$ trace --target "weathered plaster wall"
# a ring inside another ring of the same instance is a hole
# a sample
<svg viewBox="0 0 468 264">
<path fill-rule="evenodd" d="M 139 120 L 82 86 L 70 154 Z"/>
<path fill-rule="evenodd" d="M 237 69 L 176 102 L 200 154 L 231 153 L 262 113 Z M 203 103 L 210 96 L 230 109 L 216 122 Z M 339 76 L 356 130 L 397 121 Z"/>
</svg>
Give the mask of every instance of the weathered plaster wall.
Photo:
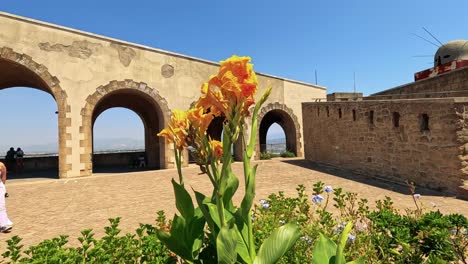
<svg viewBox="0 0 468 264">
<path fill-rule="evenodd" d="M 46 67 L 52 76 L 56 77 L 67 96 L 66 100 L 68 109 L 66 116 L 65 130 L 69 135 L 62 147 L 67 147 L 65 158 L 67 166 L 61 177 L 71 177 L 88 175 L 89 164 L 83 161 L 84 156 L 90 156 L 88 144 L 82 143 L 90 140 L 89 125 L 89 118 L 83 118 L 81 111 L 87 107 L 87 98 L 96 92 L 99 87 L 105 86 L 114 81 L 145 84 L 166 101 L 169 109 L 181 108 L 185 109 L 198 98 L 201 84 L 217 71 L 218 64 L 207 61 L 117 40 L 20 17 L 14 16 L 4 13 L 0 13 L 0 48 L 9 48 L 20 54 L 24 54 L 36 62 Z M 301 117 L 300 103 L 306 98 L 318 96 L 325 97 L 325 89 L 321 87 L 287 80 L 280 78 L 259 74 L 260 89 L 258 95 L 259 97 L 270 84 L 273 88 L 273 93 L 266 104 L 276 102 L 285 103 L 294 111 L 297 116 Z M 165 167 L 170 167 L 171 159 L 167 157 Z M 171 155 L 169 147 L 164 146 L 166 155 Z M 165 122 L 169 116 L 164 116 Z"/>
<path fill-rule="evenodd" d="M 468 102 L 466 98 L 452 99 L 393 100 L 383 101 L 339 102 L 313 103 L 303 103 L 303 118 L 305 145 L 305 159 L 327 163 L 354 170 L 367 175 L 384 177 L 390 180 L 403 183 L 407 179 L 411 180 L 420 185 L 449 192 L 455 194 L 460 194 L 461 188 L 468 180 L 467 168 L 468 152 L 468 136 L 466 113 Z M 429 116 L 429 130 L 421 131 L 422 114 Z M 399 126 L 395 128 L 394 119 L 394 112 L 399 114 Z M 370 120 L 370 111 L 374 112 L 373 125 Z M 355 110 L 355 119 L 352 117 Z"/>
</svg>

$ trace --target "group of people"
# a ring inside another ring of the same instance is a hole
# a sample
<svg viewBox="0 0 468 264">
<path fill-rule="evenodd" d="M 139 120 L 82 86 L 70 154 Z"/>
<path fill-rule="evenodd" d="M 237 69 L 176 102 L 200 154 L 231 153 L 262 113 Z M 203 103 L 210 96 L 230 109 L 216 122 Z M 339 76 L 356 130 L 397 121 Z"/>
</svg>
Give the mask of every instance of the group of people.
<svg viewBox="0 0 468 264">
<path fill-rule="evenodd" d="M 19 146 L 16 151 L 12 146 L 7 152 L 6 157 L 5 155 L 6 166 L 9 171 L 13 171 L 18 172 L 22 171 L 24 168 L 24 161 L 23 163 L 24 152 Z"/>
</svg>

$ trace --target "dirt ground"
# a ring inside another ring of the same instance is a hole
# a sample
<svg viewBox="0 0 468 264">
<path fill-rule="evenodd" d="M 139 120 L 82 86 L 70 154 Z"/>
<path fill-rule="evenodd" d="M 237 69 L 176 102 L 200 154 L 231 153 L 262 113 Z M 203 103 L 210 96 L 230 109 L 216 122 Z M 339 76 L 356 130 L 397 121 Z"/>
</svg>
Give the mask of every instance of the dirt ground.
<svg viewBox="0 0 468 264">
<path fill-rule="evenodd" d="M 177 178 L 176 169 L 123 173 L 98 173 L 91 177 L 68 179 L 15 179 L 7 181 L 7 190 L 10 196 L 7 200 L 7 209 L 10 219 L 15 223 L 12 232 L 7 234 L 0 234 L 0 252 L 4 252 L 6 245 L 5 241 L 14 235 L 18 235 L 23 238 L 22 242 L 26 247 L 61 234 L 68 234 L 72 245 L 78 245 L 79 230 L 92 227 L 98 237 L 103 234 L 103 227 L 109 224 L 107 218 L 122 217 L 121 226 L 123 232 L 133 232 L 139 223 L 154 223 L 157 210 L 165 210 L 169 219 L 175 212 L 173 191 L 170 179 Z M 358 193 L 360 197 L 367 198 L 372 207 L 375 201 L 389 195 L 399 209 L 414 208 L 414 204 L 408 190 L 405 186 L 387 183 L 380 180 L 373 180 L 333 168 L 298 159 L 276 159 L 268 161 L 259 161 L 256 184 L 257 188 L 256 199 L 266 198 L 269 194 L 281 191 L 290 196 L 295 196 L 297 184 L 305 184 L 309 195 L 312 191 L 312 185 L 319 180 L 336 188 L 341 186 L 344 190 Z M 415 191 L 422 195 L 420 200 L 428 210 L 438 209 L 444 213 L 460 213 L 468 216 L 468 202 L 451 197 L 446 197 L 434 191 L 419 188 Z M 206 175 L 200 175 L 197 166 L 191 166 L 183 169 L 186 185 L 206 194 L 210 194 L 210 182 Z M 233 198 L 238 204 L 243 194 L 242 163 L 235 163 L 233 167 L 240 180 L 239 193 Z"/>
</svg>

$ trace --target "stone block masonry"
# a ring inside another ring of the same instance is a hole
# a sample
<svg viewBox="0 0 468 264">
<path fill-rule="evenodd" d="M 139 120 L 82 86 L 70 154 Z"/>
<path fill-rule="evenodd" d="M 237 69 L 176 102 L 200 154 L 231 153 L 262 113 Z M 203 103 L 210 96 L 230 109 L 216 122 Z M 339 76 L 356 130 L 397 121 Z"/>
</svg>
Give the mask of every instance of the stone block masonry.
<svg viewBox="0 0 468 264">
<path fill-rule="evenodd" d="M 468 97 L 468 67 L 464 68 L 455 70 L 438 76 L 415 82 L 403 85 L 390 89 L 376 93 L 368 97 L 365 97 L 364 100 L 377 100 L 400 99 L 430 98 L 453 97 Z"/>
<path fill-rule="evenodd" d="M 371 176 L 382 177 L 394 182 L 404 183 L 407 179 L 414 182 L 418 185 L 466 198 L 466 189 L 468 181 L 468 98 L 441 98 L 437 99 L 381 100 L 350 102 L 302 103 L 305 159 L 331 164 Z"/>
</svg>

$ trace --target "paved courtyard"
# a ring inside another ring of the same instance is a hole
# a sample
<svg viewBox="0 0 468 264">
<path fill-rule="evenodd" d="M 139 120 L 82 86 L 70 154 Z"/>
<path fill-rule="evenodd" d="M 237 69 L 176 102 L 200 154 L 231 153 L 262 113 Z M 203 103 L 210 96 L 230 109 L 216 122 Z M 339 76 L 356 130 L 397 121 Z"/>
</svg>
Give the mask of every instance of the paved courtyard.
<svg viewBox="0 0 468 264">
<path fill-rule="evenodd" d="M 122 232 L 131 232 L 141 223 L 154 223 L 157 210 L 166 210 L 169 219 L 175 211 L 173 194 L 170 178 L 177 177 L 176 169 L 151 171 L 115 174 L 111 173 L 100 173 L 92 177 L 58 180 L 54 179 L 36 180 L 11 180 L 7 182 L 7 189 L 10 195 L 7 199 L 8 214 L 14 223 L 13 231 L 8 234 L 0 234 L 0 251 L 4 252 L 6 245 L 5 241 L 15 234 L 23 238 L 23 243 L 27 246 L 61 234 L 69 234 L 72 245 L 76 245 L 80 229 L 93 228 L 98 236 L 103 234 L 103 227 L 108 224 L 107 218 L 120 216 Z M 369 199 L 371 206 L 378 199 L 382 199 L 386 196 L 392 197 L 396 205 L 402 209 L 415 206 L 405 187 L 391 185 L 382 181 L 370 180 L 329 167 L 321 166 L 304 160 L 296 159 L 289 160 L 275 159 L 268 161 L 260 161 L 257 176 L 257 200 L 266 197 L 272 192 L 284 191 L 286 195 L 295 195 L 295 189 L 298 184 L 304 184 L 310 193 L 315 182 L 319 180 L 334 187 L 341 187 L 348 191 L 357 192 L 360 196 Z M 426 207 L 439 209 L 444 213 L 459 213 L 468 215 L 468 202 L 449 197 L 444 197 L 439 193 L 417 188 L 417 192 L 422 194 L 421 200 Z M 183 170 L 187 185 L 206 194 L 210 194 L 210 183 L 206 175 L 199 175 L 198 167 L 191 166 Z M 242 163 L 234 163 L 234 171 L 238 176 L 242 176 Z M 241 178 L 240 191 L 234 199 L 239 204 L 243 191 L 243 182 Z M 437 207 L 432 207 L 431 203 L 435 203 Z"/>
</svg>

